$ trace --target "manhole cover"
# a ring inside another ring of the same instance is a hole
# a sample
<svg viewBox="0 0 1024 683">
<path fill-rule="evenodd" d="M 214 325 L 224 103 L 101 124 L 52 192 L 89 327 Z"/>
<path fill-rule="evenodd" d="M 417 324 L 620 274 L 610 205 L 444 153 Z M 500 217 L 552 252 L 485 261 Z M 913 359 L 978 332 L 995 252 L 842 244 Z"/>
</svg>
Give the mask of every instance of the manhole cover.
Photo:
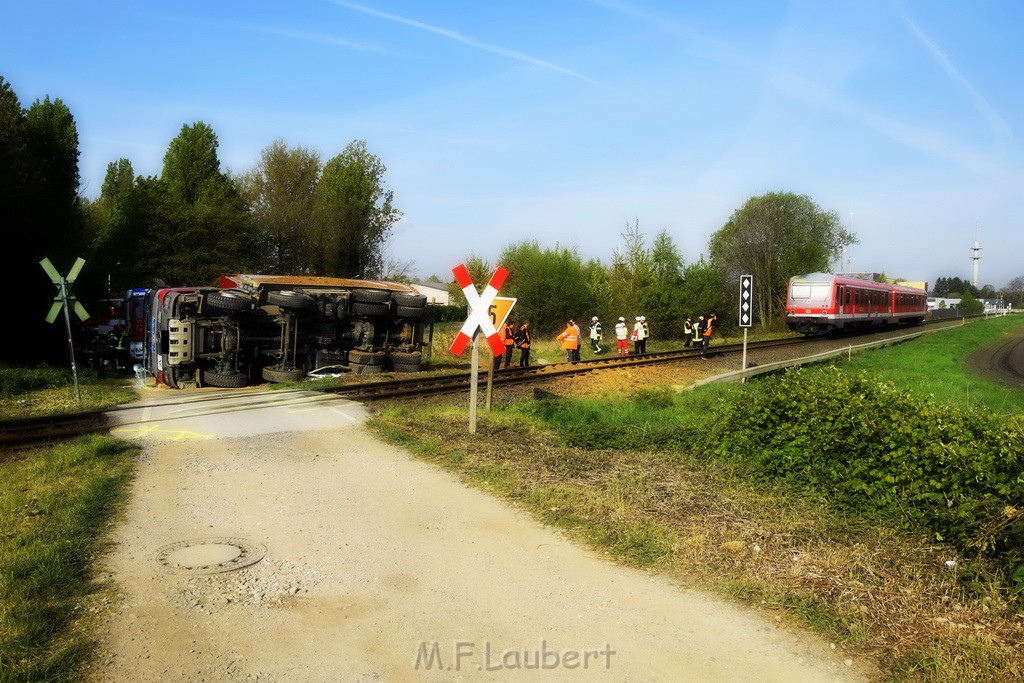
<svg viewBox="0 0 1024 683">
<path fill-rule="evenodd" d="M 251 565 L 262 559 L 265 554 L 265 548 L 261 545 L 245 539 L 235 538 L 217 538 L 203 540 L 181 541 L 164 546 L 157 553 L 157 562 L 164 569 L 175 573 L 206 574 L 225 572 L 240 569 Z"/>
</svg>

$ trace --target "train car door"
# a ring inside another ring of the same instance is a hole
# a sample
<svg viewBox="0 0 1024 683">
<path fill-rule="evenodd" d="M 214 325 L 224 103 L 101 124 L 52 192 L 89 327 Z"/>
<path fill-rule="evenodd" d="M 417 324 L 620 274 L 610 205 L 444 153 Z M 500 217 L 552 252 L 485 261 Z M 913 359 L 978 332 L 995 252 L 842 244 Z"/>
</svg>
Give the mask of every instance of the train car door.
<svg viewBox="0 0 1024 683">
<path fill-rule="evenodd" d="M 844 301 L 845 303 L 846 287 L 843 285 L 836 285 L 835 305 L 837 322 L 837 327 L 842 328 L 842 321 L 845 308 Z"/>
</svg>

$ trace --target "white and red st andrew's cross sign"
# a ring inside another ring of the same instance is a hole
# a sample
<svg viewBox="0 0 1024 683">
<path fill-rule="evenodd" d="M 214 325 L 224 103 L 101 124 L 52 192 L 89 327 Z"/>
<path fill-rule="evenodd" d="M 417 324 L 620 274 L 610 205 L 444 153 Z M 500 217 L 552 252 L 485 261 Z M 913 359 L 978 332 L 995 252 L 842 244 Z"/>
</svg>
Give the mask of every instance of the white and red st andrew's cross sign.
<svg viewBox="0 0 1024 683">
<path fill-rule="evenodd" d="M 495 356 L 503 354 L 505 347 L 489 314 L 489 308 L 508 275 L 508 271 L 499 266 L 494 272 L 483 292 L 479 294 L 464 264 L 460 264 L 452 271 L 468 302 L 469 312 L 467 319 L 450 347 L 450 351 L 457 356 L 461 355 L 471 340 L 477 329 L 481 330 L 486 337 Z"/>
</svg>

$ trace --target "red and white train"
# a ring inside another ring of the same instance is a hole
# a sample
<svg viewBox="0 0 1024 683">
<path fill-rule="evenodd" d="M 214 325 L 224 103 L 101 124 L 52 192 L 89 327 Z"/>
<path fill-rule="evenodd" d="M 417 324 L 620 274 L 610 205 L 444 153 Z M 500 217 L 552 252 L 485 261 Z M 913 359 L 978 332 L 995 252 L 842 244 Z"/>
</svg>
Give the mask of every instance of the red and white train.
<svg viewBox="0 0 1024 683">
<path fill-rule="evenodd" d="M 847 276 L 823 273 L 813 273 L 808 275 L 792 276 L 789 281 L 786 303 L 787 325 L 790 330 L 808 335 L 820 334 L 838 330 L 860 329 L 873 326 L 914 325 L 922 323 L 928 313 L 927 294 L 924 290 L 900 285 L 870 281 Z"/>
</svg>

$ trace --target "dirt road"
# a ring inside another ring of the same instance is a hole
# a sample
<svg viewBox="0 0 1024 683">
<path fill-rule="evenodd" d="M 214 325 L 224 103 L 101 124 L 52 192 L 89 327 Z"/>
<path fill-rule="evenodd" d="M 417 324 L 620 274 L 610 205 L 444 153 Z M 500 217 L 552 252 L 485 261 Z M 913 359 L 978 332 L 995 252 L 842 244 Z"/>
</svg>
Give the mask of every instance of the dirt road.
<svg viewBox="0 0 1024 683">
<path fill-rule="evenodd" d="M 1024 387 L 1024 330 L 1018 329 L 997 343 L 980 349 L 967 358 L 967 365 L 972 371 L 980 376 L 1007 387 L 1017 389 Z"/>
<path fill-rule="evenodd" d="M 115 586 L 119 595 L 100 616 L 101 654 L 91 678 L 101 681 L 448 681 L 452 680 L 765 681 L 866 681 L 861 667 L 815 637 L 790 632 L 726 602 L 676 586 L 664 578 L 620 566 L 575 545 L 523 513 L 372 437 L 362 426 L 363 407 L 346 401 L 296 400 L 242 412 L 231 407 L 243 398 L 161 408 L 155 405 L 119 415 L 129 423 L 116 435 L 141 440 L 145 449 L 126 514 L 113 533 L 114 548 L 103 563 L 105 580 Z M 261 556 L 258 562 L 239 569 L 204 573 Z M 157 390 L 146 390 L 147 400 L 158 404 Z"/>
</svg>

